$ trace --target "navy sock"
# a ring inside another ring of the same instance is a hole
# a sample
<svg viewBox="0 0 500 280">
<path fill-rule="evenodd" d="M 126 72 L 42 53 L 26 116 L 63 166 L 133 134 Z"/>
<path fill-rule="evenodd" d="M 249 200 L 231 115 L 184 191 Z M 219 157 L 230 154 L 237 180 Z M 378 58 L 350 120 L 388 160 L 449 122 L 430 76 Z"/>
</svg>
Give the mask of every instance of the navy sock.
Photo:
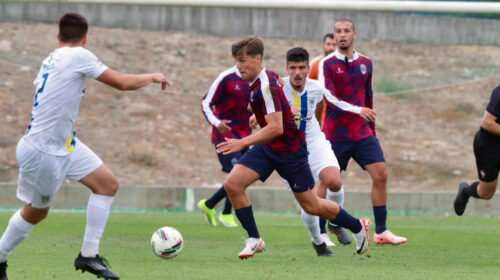
<svg viewBox="0 0 500 280">
<path fill-rule="evenodd" d="M 375 224 L 376 226 L 375 231 L 378 235 L 386 230 L 387 230 L 386 224 L 387 212 L 386 206 L 382 206 L 374 206 L 373 209 L 375 220 Z"/>
<path fill-rule="evenodd" d="M 223 211 L 222 210 L 222 214 L 228 215 L 226 214 L 231 214 L 232 209 L 232 205 L 229 198 L 226 195 L 226 199 Z"/>
<path fill-rule="evenodd" d="M 354 233 L 358 233 L 362 230 L 362 226 L 359 220 L 360 219 L 355 218 L 342 208 L 340 208 L 340 212 L 334 220 L 330 221 L 335 224 L 348 229 L 352 232 Z"/>
<path fill-rule="evenodd" d="M 320 233 L 322 234 L 326 233 L 326 219 L 325 219 L 321 217 L 319 217 L 319 221 Z"/>
<path fill-rule="evenodd" d="M 215 192 L 206 202 L 206 206 L 211 209 L 213 209 L 217 203 L 218 203 L 227 196 L 227 195 L 223 185 L 222 187 Z"/>
<path fill-rule="evenodd" d="M 477 190 L 479 183 L 478 181 L 477 181 L 473 183 L 468 187 L 464 189 L 464 193 L 465 193 L 470 196 L 477 198 L 480 198 L 477 192 Z"/>
<path fill-rule="evenodd" d="M 260 235 L 257 228 L 254 217 L 252 208 L 252 204 L 250 206 L 243 208 L 235 210 L 235 213 L 238 219 L 243 227 L 247 232 L 249 237 L 256 238 L 260 238 Z"/>
</svg>

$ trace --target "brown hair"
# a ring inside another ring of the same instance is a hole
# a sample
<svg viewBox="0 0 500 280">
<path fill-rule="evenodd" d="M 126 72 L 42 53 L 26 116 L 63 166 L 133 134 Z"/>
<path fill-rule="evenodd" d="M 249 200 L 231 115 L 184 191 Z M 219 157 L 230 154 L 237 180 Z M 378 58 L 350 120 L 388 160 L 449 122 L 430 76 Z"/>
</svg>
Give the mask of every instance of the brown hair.
<svg viewBox="0 0 500 280">
<path fill-rule="evenodd" d="M 244 53 L 251 56 L 255 56 L 259 54 L 263 55 L 264 50 L 264 46 L 263 42 L 261 38 L 257 36 L 248 36 L 237 42 L 233 43 L 231 48 L 233 57 L 236 57 L 241 54 Z"/>
<path fill-rule="evenodd" d="M 60 38 L 61 42 L 68 43 L 75 43 L 81 40 L 88 31 L 88 24 L 86 19 L 81 15 L 77 13 L 66 13 L 60 18 L 59 23 L 59 30 Z"/>
</svg>

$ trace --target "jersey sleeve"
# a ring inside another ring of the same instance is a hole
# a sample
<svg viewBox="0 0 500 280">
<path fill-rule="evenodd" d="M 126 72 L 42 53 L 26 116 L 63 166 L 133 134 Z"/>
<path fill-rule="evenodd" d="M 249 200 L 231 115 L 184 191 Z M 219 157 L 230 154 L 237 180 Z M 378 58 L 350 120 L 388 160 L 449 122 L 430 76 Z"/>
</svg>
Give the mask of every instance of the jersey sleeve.
<svg viewBox="0 0 500 280">
<path fill-rule="evenodd" d="M 323 87 L 321 87 L 321 90 L 326 101 L 330 104 L 335 106 L 344 111 L 352 112 L 353 113 L 360 114 L 362 107 L 356 106 L 344 101 L 338 99 L 336 96 L 332 95 L 330 91 Z"/>
<path fill-rule="evenodd" d="M 205 96 L 202 101 L 202 111 L 205 117 L 209 123 L 215 127 L 219 126 L 221 122 L 215 115 L 212 108 L 218 101 L 223 91 L 224 77 L 221 73 L 217 78 L 212 84 L 209 90 Z"/>
<path fill-rule="evenodd" d="M 318 74 L 318 79 L 321 85 L 325 88 L 330 91 L 330 93 L 334 96 L 336 95 L 335 88 L 333 81 L 333 75 L 331 70 L 326 63 L 326 59 L 322 59 L 319 64 L 318 69 L 319 73 Z"/>
<path fill-rule="evenodd" d="M 487 106 L 486 111 L 498 118 L 500 118 L 500 86 L 498 86 L 498 87 L 494 89 L 490 98 L 490 101 Z"/>
<path fill-rule="evenodd" d="M 371 109 L 373 109 L 373 84 L 372 79 L 373 67 L 371 63 L 370 65 L 369 74 L 368 78 L 366 82 L 365 93 L 365 106 Z M 369 125 L 372 130 L 375 137 L 376 137 L 376 128 L 375 121 L 371 122 L 369 122 Z"/>
<path fill-rule="evenodd" d="M 76 56 L 77 61 L 77 65 L 75 70 L 76 72 L 91 78 L 96 79 L 106 70 L 109 68 L 101 62 L 93 53 L 85 49 L 81 50 L 80 55 Z"/>
</svg>

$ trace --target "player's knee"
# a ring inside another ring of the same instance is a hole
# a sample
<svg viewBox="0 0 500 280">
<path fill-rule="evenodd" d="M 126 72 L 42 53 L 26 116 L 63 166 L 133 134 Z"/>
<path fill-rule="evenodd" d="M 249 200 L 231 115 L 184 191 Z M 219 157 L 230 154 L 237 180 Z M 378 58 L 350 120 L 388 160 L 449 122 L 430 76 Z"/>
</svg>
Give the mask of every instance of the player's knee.
<svg viewBox="0 0 500 280">
<path fill-rule="evenodd" d="M 319 213 L 319 206 L 315 204 L 308 204 L 301 205 L 302 209 L 307 213 L 311 215 L 318 215 Z"/>
<path fill-rule="evenodd" d="M 373 176 L 373 181 L 376 186 L 384 186 L 387 184 L 388 178 L 388 174 L 387 170 L 385 170 L 378 173 Z"/>
<path fill-rule="evenodd" d="M 103 187 L 102 193 L 101 194 L 109 196 L 114 196 L 118 192 L 119 186 L 119 182 L 115 175 L 113 176 L 108 179 L 107 180 Z"/>
<path fill-rule="evenodd" d="M 341 190 L 342 184 L 340 177 L 339 178 L 333 177 L 329 177 L 331 178 L 327 178 L 324 183 L 331 192 L 337 192 Z"/>
<path fill-rule="evenodd" d="M 229 179 L 224 182 L 224 188 L 227 194 L 230 195 L 230 196 L 235 194 L 238 193 L 238 187 L 236 183 L 228 178 Z"/>
</svg>

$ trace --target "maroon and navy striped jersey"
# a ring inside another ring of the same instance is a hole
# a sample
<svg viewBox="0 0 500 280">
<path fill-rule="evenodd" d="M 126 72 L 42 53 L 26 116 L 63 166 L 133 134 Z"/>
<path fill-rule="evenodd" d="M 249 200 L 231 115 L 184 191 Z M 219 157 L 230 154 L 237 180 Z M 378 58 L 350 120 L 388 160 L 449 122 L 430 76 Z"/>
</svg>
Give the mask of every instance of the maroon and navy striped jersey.
<svg viewBox="0 0 500 280">
<path fill-rule="evenodd" d="M 278 75 L 274 72 L 263 69 L 256 80 L 249 86 L 250 100 L 250 104 L 259 125 L 263 127 L 267 125 L 265 115 L 277 112 L 282 112 L 283 120 L 283 134 L 264 143 L 267 146 L 273 151 L 279 153 L 292 153 L 298 150 L 301 145 L 305 143 L 305 137 L 304 132 L 298 129 L 291 111 L 291 109 L 281 87 L 277 81 Z"/>
<path fill-rule="evenodd" d="M 211 86 L 208 92 L 202 100 L 202 112 L 209 123 L 213 126 L 212 135 L 212 143 L 217 144 L 224 141 L 224 137 L 240 139 L 251 134 L 251 129 L 249 126 L 249 118 L 252 114 L 248 111 L 249 97 L 248 90 L 249 86 L 248 82 L 242 79 L 240 74 L 235 66 L 220 73 Z M 231 131 L 222 135 L 217 128 L 222 120 L 230 120 L 229 126 L 231 127 Z"/>
<path fill-rule="evenodd" d="M 341 101 L 347 102 L 355 106 L 373 108 L 372 69 L 372 61 L 367 57 L 362 55 L 355 51 L 351 60 L 348 60 L 346 56 L 336 51 L 326 57 L 320 62 L 319 69 L 319 79 L 330 92 Z M 327 107 L 326 114 L 323 125 L 323 130 L 328 140 L 333 141 L 357 141 L 372 136 L 376 136 L 375 126 L 375 122 L 368 122 L 361 118 L 359 114 L 343 110 L 336 106 L 326 100 Z"/>
</svg>

